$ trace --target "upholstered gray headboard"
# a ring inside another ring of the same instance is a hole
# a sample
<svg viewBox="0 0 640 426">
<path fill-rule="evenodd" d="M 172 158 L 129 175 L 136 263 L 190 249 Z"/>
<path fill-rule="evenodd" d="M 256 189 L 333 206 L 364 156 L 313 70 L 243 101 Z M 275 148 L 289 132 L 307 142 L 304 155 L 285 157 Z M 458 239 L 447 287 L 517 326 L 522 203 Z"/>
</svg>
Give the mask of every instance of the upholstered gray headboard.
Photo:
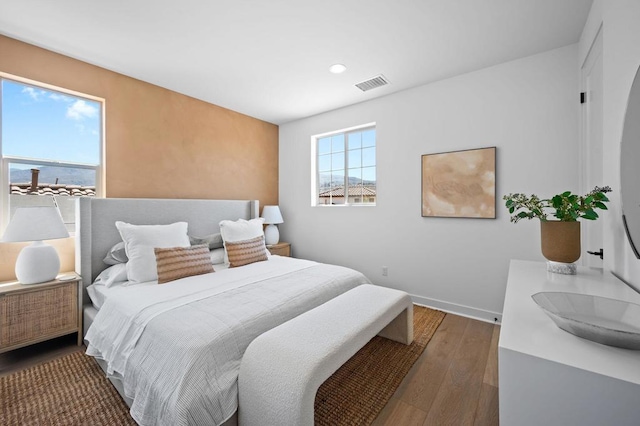
<svg viewBox="0 0 640 426">
<path fill-rule="evenodd" d="M 84 288 L 90 285 L 100 272 L 108 266 L 102 261 L 108 250 L 122 239 L 114 224 L 117 220 L 139 225 L 168 224 L 183 220 L 188 223 L 188 233 L 193 236 L 203 236 L 219 232 L 219 221 L 227 219 L 235 220 L 240 218 L 247 219 L 258 217 L 259 202 L 255 200 L 200 200 L 178 199 L 138 199 L 96 198 L 83 197 L 78 200 L 76 216 L 76 270 L 82 277 Z M 85 290 L 84 303 L 88 302 Z"/>
</svg>

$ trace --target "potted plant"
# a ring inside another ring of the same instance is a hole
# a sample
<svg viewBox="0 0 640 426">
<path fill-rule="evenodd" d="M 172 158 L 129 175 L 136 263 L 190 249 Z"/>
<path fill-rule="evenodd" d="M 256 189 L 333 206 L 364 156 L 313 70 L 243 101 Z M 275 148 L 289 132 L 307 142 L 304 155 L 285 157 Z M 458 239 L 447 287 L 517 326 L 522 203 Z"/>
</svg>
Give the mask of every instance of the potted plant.
<svg viewBox="0 0 640 426">
<path fill-rule="evenodd" d="M 605 194 L 612 191 L 608 185 L 604 187 L 596 187 L 586 195 L 580 196 L 567 191 L 547 199 L 541 199 L 536 195 L 527 196 L 521 193 L 509 194 L 503 197 L 506 206 L 512 216 L 510 220 L 515 223 L 522 219 L 529 219 L 538 218 L 541 222 L 541 242 L 543 255 L 550 261 L 566 263 L 572 263 L 580 258 L 580 223 L 578 219 L 596 220 L 598 216 L 596 209 L 607 210 L 606 204 L 609 200 Z M 549 220 L 550 213 L 557 220 Z"/>
</svg>

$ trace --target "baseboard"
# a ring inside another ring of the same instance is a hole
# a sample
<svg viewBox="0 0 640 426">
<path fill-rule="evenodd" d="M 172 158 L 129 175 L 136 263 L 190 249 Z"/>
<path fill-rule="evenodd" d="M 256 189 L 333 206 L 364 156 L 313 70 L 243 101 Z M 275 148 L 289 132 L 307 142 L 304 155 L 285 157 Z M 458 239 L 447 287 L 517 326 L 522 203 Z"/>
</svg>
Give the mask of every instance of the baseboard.
<svg viewBox="0 0 640 426">
<path fill-rule="evenodd" d="M 501 313 L 494 312 L 448 302 L 424 297 L 411 294 L 412 299 L 415 304 L 466 317 L 490 323 L 501 323 L 502 315 Z"/>
</svg>

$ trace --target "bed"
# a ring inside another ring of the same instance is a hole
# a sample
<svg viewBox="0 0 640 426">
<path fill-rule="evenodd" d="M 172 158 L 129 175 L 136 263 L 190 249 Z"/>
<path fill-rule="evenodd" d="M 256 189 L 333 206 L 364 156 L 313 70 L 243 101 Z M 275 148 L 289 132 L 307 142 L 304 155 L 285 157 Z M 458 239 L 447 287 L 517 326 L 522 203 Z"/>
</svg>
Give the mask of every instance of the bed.
<svg viewBox="0 0 640 426">
<path fill-rule="evenodd" d="M 272 256 L 267 260 L 235 268 L 215 267 L 215 273 L 184 278 L 162 285 L 151 283 L 120 287 L 101 295 L 96 308 L 85 291 L 84 328 L 88 346 L 87 353 L 95 357 L 109 378 L 131 408 L 131 416 L 142 425 L 235 424 L 237 408 L 237 375 L 244 350 L 255 337 L 355 287 L 369 282 L 363 275 L 350 269 L 303 260 Z M 223 220 L 250 219 L 258 216 L 258 201 L 117 199 L 85 199 L 79 199 L 77 219 L 77 268 L 87 289 L 107 266 L 103 261 L 106 252 L 122 238 L 114 225 L 117 220 L 135 224 L 165 225 L 179 221 L 188 222 L 189 235 L 206 235 L 219 232 L 219 222 Z"/>
</svg>

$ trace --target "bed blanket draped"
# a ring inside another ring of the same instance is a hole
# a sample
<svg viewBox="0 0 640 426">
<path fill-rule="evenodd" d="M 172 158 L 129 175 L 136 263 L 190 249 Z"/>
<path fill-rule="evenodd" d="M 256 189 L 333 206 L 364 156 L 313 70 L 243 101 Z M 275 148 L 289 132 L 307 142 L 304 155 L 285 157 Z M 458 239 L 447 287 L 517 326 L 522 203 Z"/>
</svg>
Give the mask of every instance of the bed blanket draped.
<svg viewBox="0 0 640 426">
<path fill-rule="evenodd" d="M 140 425 L 180 425 L 221 424 L 233 415 L 237 408 L 237 379 L 242 355 L 252 340 L 264 332 L 357 286 L 370 281 L 361 273 L 347 268 L 302 260 L 274 256 L 267 261 L 204 275 L 196 276 L 157 286 L 134 286 L 109 298 L 101 308 L 87 334 L 87 354 L 106 360 L 109 374 L 123 380 L 125 394 L 133 400 L 131 415 Z"/>
</svg>

